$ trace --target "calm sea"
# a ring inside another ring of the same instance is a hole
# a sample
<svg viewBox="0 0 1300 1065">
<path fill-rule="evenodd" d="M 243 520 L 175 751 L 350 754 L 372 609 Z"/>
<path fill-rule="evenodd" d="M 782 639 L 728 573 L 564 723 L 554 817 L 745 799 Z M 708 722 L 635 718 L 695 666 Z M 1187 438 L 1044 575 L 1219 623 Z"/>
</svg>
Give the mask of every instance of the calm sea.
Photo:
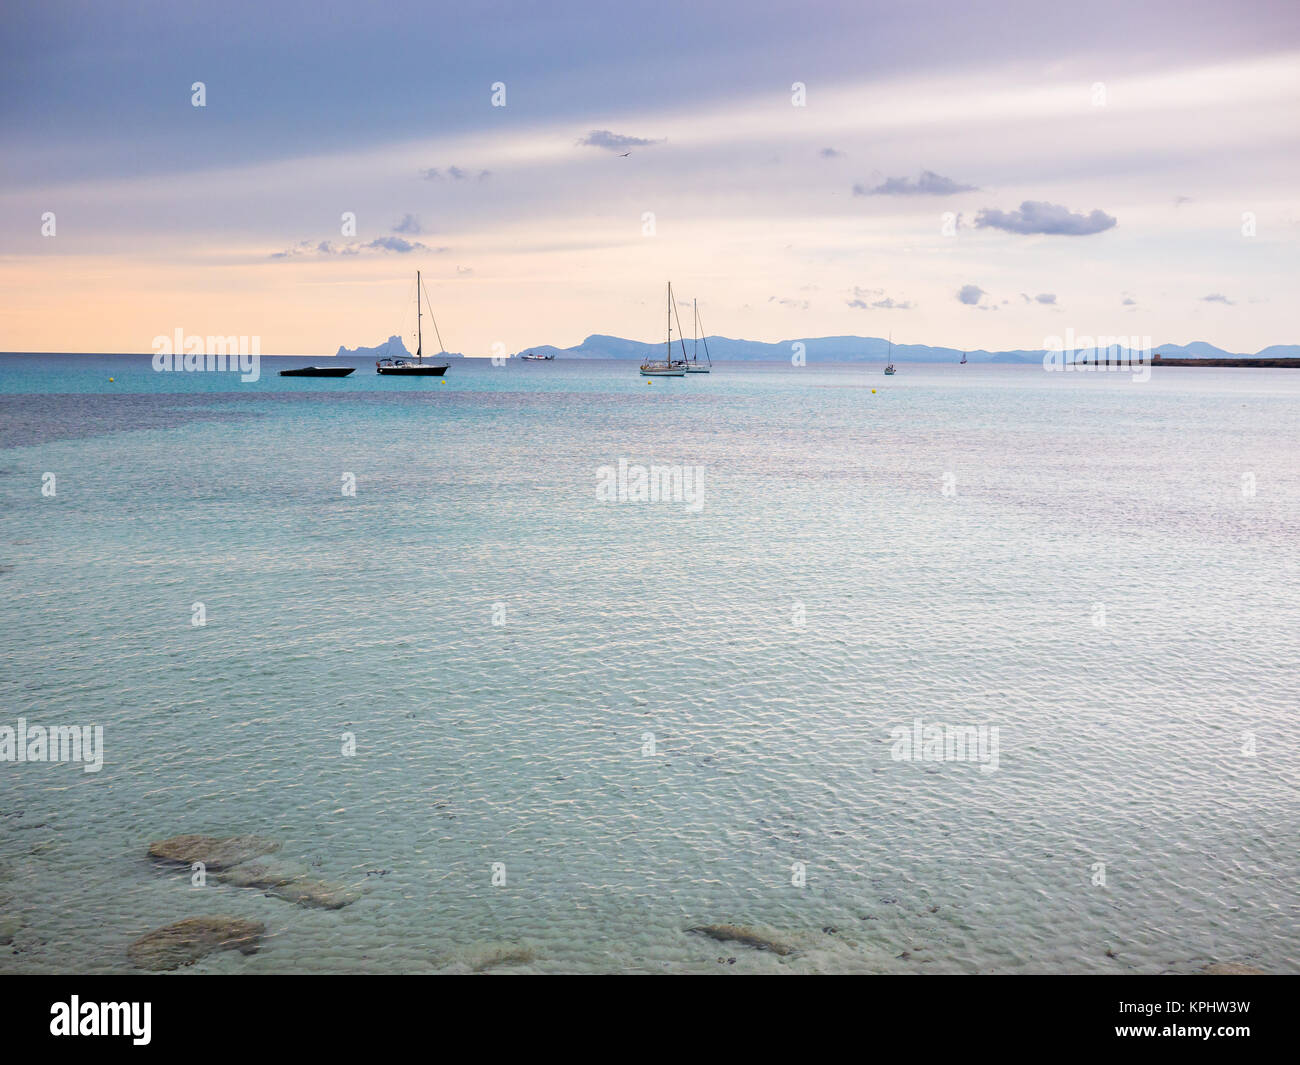
<svg viewBox="0 0 1300 1065">
<path fill-rule="evenodd" d="M 127 970 L 126 946 L 150 930 L 190 915 L 223 914 L 266 922 L 261 952 L 209 954 L 189 972 L 535 970 L 539 971 L 1186 972 L 1229 960 L 1276 972 L 1300 970 L 1300 551 L 1300 372 L 1164 368 L 1142 383 L 1125 374 L 1051 374 L 1036 366 L 855 366 L 721 365 L 712 375 L 646 382 L 629 362 L 454 363 L 445 380 L 378 378 L 364 359 L 351 380 L 281 380 L 277 368 L 313 361 L 264 358 L 257 383 L 218 373 L 154 373 L 146 356 L 0 356 L 0 725 L 103 725 L 103 766 L 0 763 L 0 971 Z M 290 860 L 359 896 L 341 909 L 313 908 L 150 862 L 149 842 L 182 833 L 267 835 Z M 706 924 L 744 925 L 793 950 L 785 956 L 687 932 Z M 622 500 L 609 484 L 665 475 L 659 501 Z M 940 759 L 910 743 L 938 725 Z"/>
</svg>

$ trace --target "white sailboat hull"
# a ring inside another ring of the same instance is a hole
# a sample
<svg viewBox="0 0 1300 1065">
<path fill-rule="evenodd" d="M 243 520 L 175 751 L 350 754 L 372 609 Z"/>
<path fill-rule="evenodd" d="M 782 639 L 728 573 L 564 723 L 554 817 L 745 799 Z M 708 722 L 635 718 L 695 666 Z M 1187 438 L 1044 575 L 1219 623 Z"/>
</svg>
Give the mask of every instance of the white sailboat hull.
<svg viewBox="0 0 1300 1065">
<path fill-rule="evenodd" d="M 671 281 L 667 287 L 668 320 L 664 359 L 656 359 L 646 356 L 640 366 L 640 375 L 648 377 L 685 377 L 689 365 L 683 345 L 681 360 L 674 358 L 672 351 L 672 324 L 674 309 Z"/>
</svg>

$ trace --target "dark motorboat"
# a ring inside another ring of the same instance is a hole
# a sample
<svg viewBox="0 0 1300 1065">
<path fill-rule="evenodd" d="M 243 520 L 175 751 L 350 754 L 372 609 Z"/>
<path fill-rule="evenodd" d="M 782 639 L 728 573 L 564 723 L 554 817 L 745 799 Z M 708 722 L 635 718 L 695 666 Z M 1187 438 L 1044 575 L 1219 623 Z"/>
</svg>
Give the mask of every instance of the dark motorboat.
<svg viewBox="0 0 1300 1065">
<path fill-rule="evenodd" d="M 326 367 L 316 366 L 308 366 L 279 371 L 279 376 L 300 377 L 319 377 L 340 378 L 345 377 L 354 372 L 355 367 L 349 366 Z"/>
<path fill-rule="evenodd" d="M 421 295 L 423 288 L 419 270 L 417 272 L 417 351 L 415 361 L 402 358 L 384 358 L 376 361 L 376 373 L 386 375 L 425 376 L 444 376 L 448 368 L 448 363 L 424 363 L 422 359 L 422 308 Z M 430 311 L 436 334 L 439 339 L 440 349 L 445 353 L 430 303 Z M 424 298 L 427 302 L 427 292 Z"/>
</svg>

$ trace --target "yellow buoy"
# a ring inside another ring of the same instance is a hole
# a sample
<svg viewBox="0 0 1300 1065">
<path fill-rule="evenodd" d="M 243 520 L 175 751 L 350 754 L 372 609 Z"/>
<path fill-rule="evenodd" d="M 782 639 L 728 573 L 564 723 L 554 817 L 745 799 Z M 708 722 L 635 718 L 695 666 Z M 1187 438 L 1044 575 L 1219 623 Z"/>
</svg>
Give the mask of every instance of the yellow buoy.
<svg viewBox="0 0 1300 1065">
<path fill-rule="evenodd" d="M 114 383 L 115 379 L 111 377 L 110 378 L 110 383 Z"/>
<path fill-rule="evenodd" d="M 871 390 L 872 394 L 876 394 L 876 391 L 878 390 L 873 389 Z"/>
</svg>

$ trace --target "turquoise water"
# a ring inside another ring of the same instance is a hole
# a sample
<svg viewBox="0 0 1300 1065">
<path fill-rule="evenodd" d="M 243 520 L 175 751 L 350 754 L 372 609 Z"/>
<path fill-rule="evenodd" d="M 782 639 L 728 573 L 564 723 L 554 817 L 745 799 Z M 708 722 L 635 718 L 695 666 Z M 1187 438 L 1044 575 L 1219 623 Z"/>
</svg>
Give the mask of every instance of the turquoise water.
<svg viewBox="0 0 1300 1065">
<path fill-rule="evenodd" d="M 362 368 L 349 380 L 280 379 L 269 357 L 256 384 L 217 373 L 153 373 L 147 357 L 0 356 L 0 723 L 103 724 L 104 767 L 0 762 L 0 910 L 13 942 L 0 948 L 0 971 L 125 971 L 127 945 L 149 930 L 190 915 L 225 914 L 264 921 L 269 932 L 258 954 L 212 953 L 185 972 L 457 972 L 518 949 L 505 971 L 813 971 L 912 972 L 1191 972 L 1210 962 L 1239 961 L 1270 971 L 1300 970 L 1297 680 L 1300 660 L 1300 374 L 1272 370 L 1158 369 L 1149 381 L 1012 366 L 827 366 L 727 365 L 709 376 L 645 382 L 627 362 L 454 363 L 446 379 L 391 380 Z M 268 835 L 321 878 L 359 892 L 344 909 L 315 909 L 150 862 L 149 841 L 184 833 Z M 703 505 L 599 501 L 598 469 L 620 463 L 704 468 Z M 999 763 L 896 761 L 891 731 L 923 722 L 999 729 Z M 785 956 L 687 933 L 690 926 L 745 924 L 795 949 Z"/>
</svg>

